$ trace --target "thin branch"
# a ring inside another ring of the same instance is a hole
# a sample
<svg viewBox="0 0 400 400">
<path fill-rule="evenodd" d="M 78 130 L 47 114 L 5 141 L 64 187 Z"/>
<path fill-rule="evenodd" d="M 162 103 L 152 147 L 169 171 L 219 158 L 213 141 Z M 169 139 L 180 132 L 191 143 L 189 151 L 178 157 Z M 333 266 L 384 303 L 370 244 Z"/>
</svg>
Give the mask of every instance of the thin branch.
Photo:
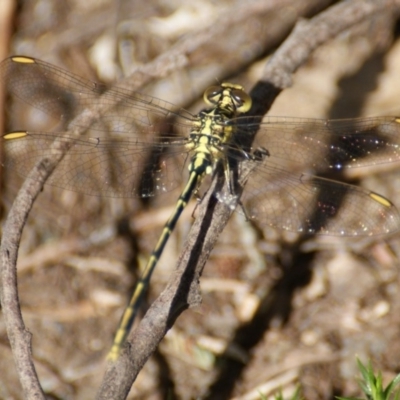
<svg viewBox="0 0 400 400">
<path fill-rule="evenodd" d="M 247 2 L 231 9 L 217 24 L 213 23 L 209 27 L 193 33 L 184 37 L 168 50 L 152 62 L 140 67 L 135 70 L 135 80 L 130 75 L 126 80 L 128 85 L 140 79 L 140 87 L 146 84 L 155 77 L 162 77 L 179 68 L 190 67 L 190 55 L 200 49 L 207 52 L 207 45 L 212 41 L 219 40 L 223 43 L 227 40 L 226 35 L 231 29 L 235 29 L 239 26 L 243 34 L 243 40 L 247 43 L 249 52 L 251 44 L 248 41 L 249 37 L 246 34 L 247 27 L 252 25 L 247 23 L 251 19 L 266 15 L 270 12 L 278 12 L 286 8 L 290 8 L 290 13 L 285 13 L 291 17 L 281 21 L 282 29 L 285 30 L 295 22 L 299 15 L 305 15 L 318 6 L 323 6 L 324 2 L 319 1 L 302 1 L 295 4 L 290 0 L 255 0 L 257 1 Z M 242 58 L 243 65 L 249 59 L 256 57 L 256 54 L 248 54 L 248 59 Z M 251 38 L 255 41 L 260 37 L 264 39 L 258 30 L 257 35 Z M 228 67 L 231 63 L 229 57 L 227 61 L 220 63 Z M 259 47 L 261 43 L 256 43 Z M 120 83 L 124 84 L 124 80 Z M 231 54 L 230 57 L 235 56 Z"/>
<path fill-rule="evenodd" d="M 38 164 L 32 171 L 30 175 L 25 181 L 11 209 L 4 226 L 1 243 L 1 250 L 0 254 L 1 258 L 1 298 L 2 310 L 17 370 L 24 394 L 25 398 L 30 399 L 46 399 L 41 388 L 32 359 L 31 342 L 31 335 L 26 329 L 22 317 L 18 295 L 16 261 L 17 263 L 18 250 L 23 228 L 33 204 L 41 189 L 45 181 L 57 164 L 56 162 L 51 165 L 43 163 Z"/>
</svg>

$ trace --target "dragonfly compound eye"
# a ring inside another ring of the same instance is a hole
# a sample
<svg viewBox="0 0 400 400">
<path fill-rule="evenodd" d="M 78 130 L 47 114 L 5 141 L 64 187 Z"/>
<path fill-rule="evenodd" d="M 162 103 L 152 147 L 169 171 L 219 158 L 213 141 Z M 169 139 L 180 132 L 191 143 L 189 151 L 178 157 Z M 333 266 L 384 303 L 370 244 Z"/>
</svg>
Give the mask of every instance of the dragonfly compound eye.
<svg viewBox="0 0 400 400">
<path fill-rule="evenodd" d="M 204 101 L 207 105 L 216 105 L 221 98 L 223 89 L 219 86 L 212 86 L 207 88 L 205 92 L 203 97 Z"/>
<path fill-rule="evenodd" d="M 236 107 L 236 110 L 241 113 L 244 113 L 250 110 L 252 104 L 252 100 L 251 98 L 244 90 L 240 89 L 233 89 L 231 95 Z"/>
</svg>

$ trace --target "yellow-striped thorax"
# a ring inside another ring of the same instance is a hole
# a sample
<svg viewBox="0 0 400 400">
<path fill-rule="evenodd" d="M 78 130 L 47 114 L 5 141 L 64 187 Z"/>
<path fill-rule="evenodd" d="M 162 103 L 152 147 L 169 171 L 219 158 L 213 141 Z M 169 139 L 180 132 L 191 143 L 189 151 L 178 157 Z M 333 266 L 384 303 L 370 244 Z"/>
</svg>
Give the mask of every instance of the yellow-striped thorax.
<svg viewBox="0 0 400 400">
<path fill-rule="evenodd" d="M 219 86 L 212 86 L 207 89 L 204 94 L 204 99 L 205 103 L 213 107 L 202 111 L 198 115 L 198 120 L 193 124 L 193 128 L 190 134 L 190 142 L 187 146 L 188 150 L 193 150 L 195 153 L 189 166 L 189 172 L 195 172 L 200 175 L 211 174 L 215 165 L 223 156 L 223 150 L 220 144 L 229 143 L 232 137 L 233 131 L 233 126 L 226 123 L 231 119 L 249 110 L 251 106 L 251 98 L 244 90 L 242 86 L 229 83 L 223 83 Z"/>
</svg>

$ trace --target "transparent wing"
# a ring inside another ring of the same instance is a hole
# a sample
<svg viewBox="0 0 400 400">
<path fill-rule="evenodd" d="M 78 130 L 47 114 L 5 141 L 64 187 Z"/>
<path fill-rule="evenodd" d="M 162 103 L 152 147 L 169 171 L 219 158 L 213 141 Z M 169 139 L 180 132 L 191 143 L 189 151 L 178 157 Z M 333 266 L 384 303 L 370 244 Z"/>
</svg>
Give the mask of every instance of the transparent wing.
<svg viewBox="0 0 400 400">
<path fill-rule="evenodd" d="M 290 231 L 352 236 L 357 235 L 376 235 L 397 231 L 400 227 L 400 218 L 397 209 L 386 199 L 372 192 L 353 186 L 334 181 L 313 176 L 308 173 L 357 167 L 395 161 L 400 161 L 400 120 L 395 117 L 385 117 L 327 121 L 323 120 L 269 117 L 261 124 L 252 147 L 252 152 L 262 149 L 264 157 L 258 161 L 254 161 L 255 165 L 241 199 L 249 216 L 262 225 L 269 225 Z M 239 118 L 236 122 L 238 127 L 237 141 L 239 148 L 246 140 L 250 130 L 258 126 L 248 118 Z"/>
<path fill-rule="evenodd" d="M 264 148 L 275 158 L 283 159 L 288 167 L 304 168 L 316 170 L 338 170 L 396 161 L 400 161 L 400 118 L 391 116 L 389 117 L 382 117 L 328 120 L 279 117 L 267 117 L 259 127 L 256 137 L 252 145 L 253 149 Z M 250 131 L 258 126 L 252 119 L 243 117 L 233 121 L 238 126 L 237 135 L 237 142 L 239 146 L 246 141 Z"/>
<path fill-rule="evenodd" d="M 86 80 L 45 62 L 27 57 L 11 57 L 0 63 L 0 77 L 6 90 L 13 96 L 59 121 L 63 130 L 70 123 L 70 128 L 81 123 L 76 117 L 87 109 L 97 107 L 97 118 L 86 129 L 85 135 L 78 138 L 66 136 L 63 132 L 48 133 L 28 131 L 25 136 L 10 140 L 3 139 L 7 152 L 6 166 L 25 177 L 38 160 L 54 151 L 52 147 L 53 141 L 72 141 L 72 146 L 48 182 L 56 186 L 88 194 L 123 197 L 136 196 L 148 196 L 170 190 L 181 182 L 184 165 L 187 159 L 185 144 L 190 131 L 194 116 L 183 110 L 176 112 L 177 107 L 167 102 L 120 87 L 108 90 L 102 85 Z M 173 125 L 167 118 L 174 115 Z M 20 129 L 26 127 L 16 126 Z"/>
<path fill-rule="evenodd" d="M 264 161 L 265 165 L 257 166 L 250 176 L 242 196 L 242 201 L 248 217 L 255 220 L 260 226 L 267 225 L 290 231 L 313 234 L 317 233 L 330 235 L 353 236 L 362 236 L 379 235 L 397 231 L 400 227 L 400 216 L 395 206 L 385 198 L 372 192 L 359 187 L 310 175 L 298 173 L 290 173 L 276 164 L 272 157 Z"/>
<path fill-rule="evenodd" d="M 6 90 L 36 108 L 56 118 L 60 118 L 69 122 L 85 109 L 90 108 L 96 105 L 103 107 L 104 115 L 100 116 L 106 121 L 120 120 L 121 131 L 126 131 L 135 123 L 145 127 L 150 127 L 154 125 L 154 120 L 174 115 L 179 116 L 183 119 L 182 124 L 185 125 L 185 119 L 189 126 L 193 116 L 185 110 L 177 110 L 176 106 L 165 101 L 121 87 L 109 89 L 102 85 L 80 77 L 43 61 L 23 56 L 6 58 L 0 65 L 0 78 Z M 121 118 L 122 114 L 126 118 Z"/>
<path fill-rule="evenodd" d="M 27 132 L 17 139 L 3 140 L 9 153 L 7 164 L 21 175 L 26 175 L 38 159 L 51 153 L 53 141 L 72 141 L 72 146 L 50 179 L 50 184 L 89 194 L 112 196 L 148 196 L 169 190 L 180 182 L 185 163 L 188 159 L 186 145 L 194 116 L 182 110 L 176 113 L 173 105 L 158 99 L 132 92 L 127 88 L 117 88 L 106 91 L 104 87 L 76 76 L 44 62 L 26 57 L 12 57 L 0 63 L 0 76 L 8 91 L 25 102 L 66 124 L 71 122 L 78 115 L 94 105 L 100 110 L 97 118 L 87 130 L 87 137 L 75 138 L 56 133 Z M 236 125 L 234 143 L 226 144 L 228 154 L 255 163 L 242 199 L 249 216 L 262 223 L 293 231 L 342 235 L 369 235 L 391 232 L 400 226 L 398 213 L 392 204 L 381 196 L 359 188 L 320 178 L 312 177 L 309 172 L 343 169 L 400 160 L 399 144 L 400 120 L 395 117 L 385 117 L 330 121 L 310 119 L 268 117 L 258 126 L 259 118 L 242 117 L 229 121 L 230 125 Z M 259 130 L 254 143 L 249 143 L 249 132 Z M 174 115 L 174 122 L 165 122 L 170 115 Z M 257 151 L 265 156 L 252 158 Z"/>
<path fill-rule="evenodd" d="M 94 138 L 78 138 L 56 133 L 25 132 L 25 136 L 20 138 L 4 140 L 7 151 L 6 166 L 21 176 L 27 176 L 38 160 L 55 152 L 53 145 L 55 141 L 72 143 L 71 147 L 50 177 L 48 183 L 54 186 L 90 195 L 99 195 L 111 197 L 129 197 L 133 196 L 146 197 L 171 190 L 182 182 L 182 177 L 186 172 L 184 165 L 188 158 L 185 149 L 186 139 L 175 138 L 173 142 L 160 142 L 149 147 L 149 143 L 136 141 Z"/>
</svg>

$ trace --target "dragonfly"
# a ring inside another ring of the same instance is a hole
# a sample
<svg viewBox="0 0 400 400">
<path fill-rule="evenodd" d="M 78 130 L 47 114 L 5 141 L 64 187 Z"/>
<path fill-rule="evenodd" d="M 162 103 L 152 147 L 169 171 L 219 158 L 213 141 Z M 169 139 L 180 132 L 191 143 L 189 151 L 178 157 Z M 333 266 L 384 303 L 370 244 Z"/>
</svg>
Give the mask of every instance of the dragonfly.
<svg viewBox="0 0 400 400">
<path fill-rule="evenodd" d="M 28 105 L 57 120 L 57 126 L 53 131 L 17 129 L 0 136 L 6 151 L 4 167 L 25 177 L 38 161 L 56 151 L 64 151 L 63 158 L 47 181 L 50 185 L 94 196 L 123 197 L 150 197 L 170 191 L 186 181 L 172 213 L 165 225 L 121 319 L 108 359 L 114 361 L 118 358 L 140 308 L 141 300 L 149 285 L 152 274 L 183 210 L 193 195 L 197 193 L 206 176 L 213 176 L 218 169 L 223 170 L 229 194 L 215 193 L 219 201 L 234 209 L 238 203 L 248 219 L 262 227 L 267 226 L 308 235 L 321 234 L 337 236 L 384 236 L 400 229 L 400 215 L 393 203 L 381 195 L 367 189 L 314 175 L 320 171 L 341 172 L 347 169 L 390 162 L 400 161 L 400 118 L 395 116 L 333 120 L 281 117 L 263 117 L 245 115 L 251 109 L 252 99 L 239 84 L 225 83 L 208 88 L 204 93 L 205 109 L 195 115 L 163 100 L 122 87 L 107 89 L 102 85 L 82 78 L 46 62 L 26 56 L 13 56 L 0 63 L 0 79 L 8 92 Z M 239 200 L 236 170 L 243 165 L 251 166 L 244 189 Z M 79 117 L 95 105 L 98 111 L 89 123 Z M 73 135 L 77 127 L 83 134 Z"/>
</svg>

